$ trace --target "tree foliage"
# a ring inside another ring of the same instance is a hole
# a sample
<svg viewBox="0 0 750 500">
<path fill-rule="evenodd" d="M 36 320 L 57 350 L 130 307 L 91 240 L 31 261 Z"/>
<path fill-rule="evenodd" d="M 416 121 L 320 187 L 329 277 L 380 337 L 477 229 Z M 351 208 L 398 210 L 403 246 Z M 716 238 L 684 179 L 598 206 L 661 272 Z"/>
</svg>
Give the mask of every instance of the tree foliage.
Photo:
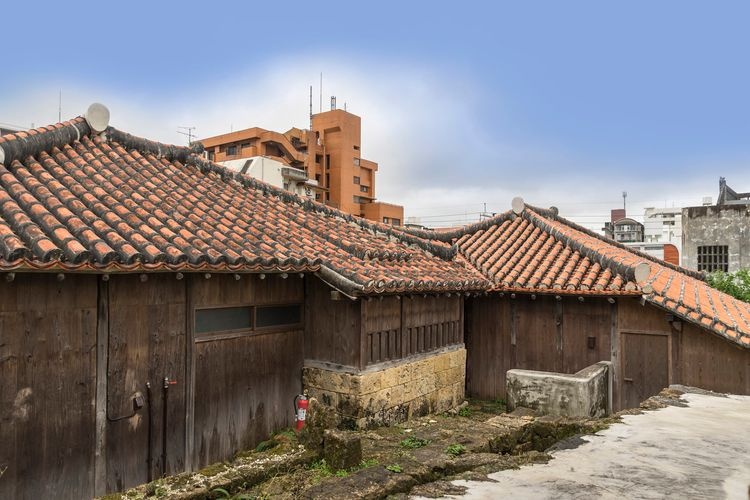
<svg viewBox="0 0 750 500">
<path fill-rule="evenodd" d="M 718 271 L 708 275 L 707 280 L 711 286 L 719 290 L 743 301 L 750 302 L 750 269 L 746 268 L 732 273 L 727 273 Z"/>
</svg>

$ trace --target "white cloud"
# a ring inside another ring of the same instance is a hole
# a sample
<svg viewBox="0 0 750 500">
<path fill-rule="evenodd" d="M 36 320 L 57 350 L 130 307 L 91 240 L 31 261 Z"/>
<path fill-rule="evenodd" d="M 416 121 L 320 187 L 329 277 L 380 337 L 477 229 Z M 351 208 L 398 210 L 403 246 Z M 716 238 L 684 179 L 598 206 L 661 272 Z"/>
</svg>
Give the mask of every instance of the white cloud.
<svg viewBox="0 0 750 500">
<path fill-rule="evenodd" d="M 103 102 L 110 108 L 114 127 L 162 142 L 185 143 L 187 139 L 176 132 L 178 126 L 195 126 L 199 138 L 253 126 L 277 130 L 308 126 L 309 85 L 313 85 L 314 112 L 319 108 L 319 71 L 324 71 L 323 110 L 328 109 L 330 95 L 337 95 L 339 105 L 362 117 L 362 155 L 381 164 L 376 188 L 379 199 L 406 205 L 407 215 L 424 216 L 424 223 L 453 224 L 474 220 L 487 202 L 488 212 L 508 210 L 512 196 L 521 195 L 530 203 L 542 206 L 557 205 L 563 213 L 595 229 L 601 226 L 611 208 L 619 207 L 621 190 L 629 190 L 629 213 L 640 214 L 644 205 L 698 204 L 702 196 L 716 196 L 719 175 L 727 175 L 730 184 L 741 190 L 750 189 L 750 176 L 746 172 L 746 159 L 731 158 L 720 162 L 697 161 L 683 168 L 681 177 L 661 175 L 657 164 L 647 180 L 630 174 L 630 166 L 611 162 L 601 162 L 544 145 L 510 144 L 504 140 L 502 131 L 481 124 L 481 107 L 487 91 L 472 76 L 448 69 L 430 68 L 403 62 L 336 57 L 308 55 L 246 70 L 230 80 L 218 80 L 196 89 L 187 77 L 173 88 L 158 90 L 148 95 L 128 93 L 83 82 L 70 81 L 49 86 L 33 86 L 0 98 L 0 121 L 37 126 L 57 121 L 58 88 L 63 88 L 63 120 L 82 113 L 92 101 Z M 721 172 L 711 167 L 722 164 Z M 492 99 L 499 98 L 494 89 Z"/>
</svg>

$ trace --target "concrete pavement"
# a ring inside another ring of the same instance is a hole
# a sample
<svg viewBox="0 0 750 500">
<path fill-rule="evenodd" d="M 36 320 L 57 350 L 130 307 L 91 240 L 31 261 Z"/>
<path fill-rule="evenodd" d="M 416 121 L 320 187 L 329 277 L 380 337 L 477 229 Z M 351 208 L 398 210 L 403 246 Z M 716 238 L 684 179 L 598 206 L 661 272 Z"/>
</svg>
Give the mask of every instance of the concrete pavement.
<svg viewBox="0 0 750 500">
<path fill-rule="evenodd" d="M 673 406 L 641 414 L 624 416 L 623 421 L 595 435 L 582 437 L 584 443 L 572 449 L 563 449 L 553 452 L 554 459 L 548 463 L 493 473 L 488 482 L 456 481 L 453 484 L 468 487 L 466 495 L 454 498 L 469 499 L 577 499 L 670 498 L 715 499 L 726 498 L 747 500 L 750 483 L 750 396 L 721 396 L 687 393 L 681 397 L 688 402 L 686 407 Z"/>
</svg>

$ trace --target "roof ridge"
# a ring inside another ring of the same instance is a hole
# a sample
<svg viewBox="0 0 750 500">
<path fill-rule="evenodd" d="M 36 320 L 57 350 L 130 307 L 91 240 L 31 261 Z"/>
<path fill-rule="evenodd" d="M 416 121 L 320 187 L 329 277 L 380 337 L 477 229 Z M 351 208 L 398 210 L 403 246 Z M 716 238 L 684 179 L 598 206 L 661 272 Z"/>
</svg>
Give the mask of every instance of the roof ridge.
<svg viewBox="0 0 750 500">
<path fill-rule="evenodd" d="M 23 159 L 29 156 L 35 156 L 44 151 L 48 151 L 56 147 L 61 148 L 91 134 L 92 130 L 84 117 L 79 116 L 70 120 L 47 126 L 35 128 L 27 131 L 20 131 L 0 136 L 0 164 L 9 165 L 14 161 Z"/>
<path fill-rule="evenodd" d="M 580 232 L 616 247 L 630 252 L 640 257 L 668 268 L 699 280 L 705 282 L 705 277 L 704 273 L 697 271 L 693 271 L 667 262 L 618 242 L 610 239 L 589 229 L 579 225 L 572 221 L 558 215 L 557 210 L 553 209 L 545 209 L 526 204 L 525 207 L 539 215 L 550 218 Z"/>
<path fill-rule="evenodd" d="M 259 190 L 266 194 L 275 196 L 287 203 L 295 203 L 306 211 L 319 213 L 327 216 L 340 218 L 347 222 L 357 224 L 362 228 L 375 234 L 379 233 L 387 237 L 393 237 L 405 244 L 414 245 L 431 254 L 444 260 L 450 260 L 455 256 L 456 250 L 453 246 L 449 248 L 442 247 L 412 235 L 403 234 L 389 226 L 382 225 L 325 205 L 321 203 L 288 191 L 206 159 L 202 155 L 205 147 L 198 141 L 189 147 L 173 145 L 150 140 L 121 131 L 112 127 L 107 128 L 107 137 L 125 147 L 147 152 L 199 168 L 203 172 L 215 172 L 226 182 L 232 179 L 247 188 Z"/>
<path fill-rule="evenodd" d="M 398 229 L 398 231 L 423 239 L 433 240 L 445 242 L 451 242 L 453 240 L 470 233 L 474 233 L 480 230 L 485 230 L 496 224 L 511 220 L 516 216 L 512 210 L 508 210 L 490 218 L 455 229 L 448 231 L 437 231 L 433 229 L 420 229 L 403 227 Z"/>
</svg>

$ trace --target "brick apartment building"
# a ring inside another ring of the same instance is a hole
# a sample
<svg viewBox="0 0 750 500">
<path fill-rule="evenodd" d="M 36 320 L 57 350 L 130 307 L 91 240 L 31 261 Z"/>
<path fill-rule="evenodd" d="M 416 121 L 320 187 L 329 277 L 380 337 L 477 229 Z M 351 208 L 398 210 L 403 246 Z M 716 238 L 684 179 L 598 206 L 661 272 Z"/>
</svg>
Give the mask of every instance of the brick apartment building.
<svg viewBox="0 0 750 500">
<path fill-rule="evenodd" d="M 349 213 L 387 224 L 403 225 L 403 206 L 376 201 L 376 184 L 375 180 L 378 164 L 362 157 L 361 144 L 361 118 L 344 110 L 333 109 L 328 111 L 312 115 L 312 125 L 310 130 L 294 128 L 282 133 L 255 127 L 207 138 L 200 140 L 206 149 L 208 159 L 301 195 L 306 196 Z"/>
</svg>

